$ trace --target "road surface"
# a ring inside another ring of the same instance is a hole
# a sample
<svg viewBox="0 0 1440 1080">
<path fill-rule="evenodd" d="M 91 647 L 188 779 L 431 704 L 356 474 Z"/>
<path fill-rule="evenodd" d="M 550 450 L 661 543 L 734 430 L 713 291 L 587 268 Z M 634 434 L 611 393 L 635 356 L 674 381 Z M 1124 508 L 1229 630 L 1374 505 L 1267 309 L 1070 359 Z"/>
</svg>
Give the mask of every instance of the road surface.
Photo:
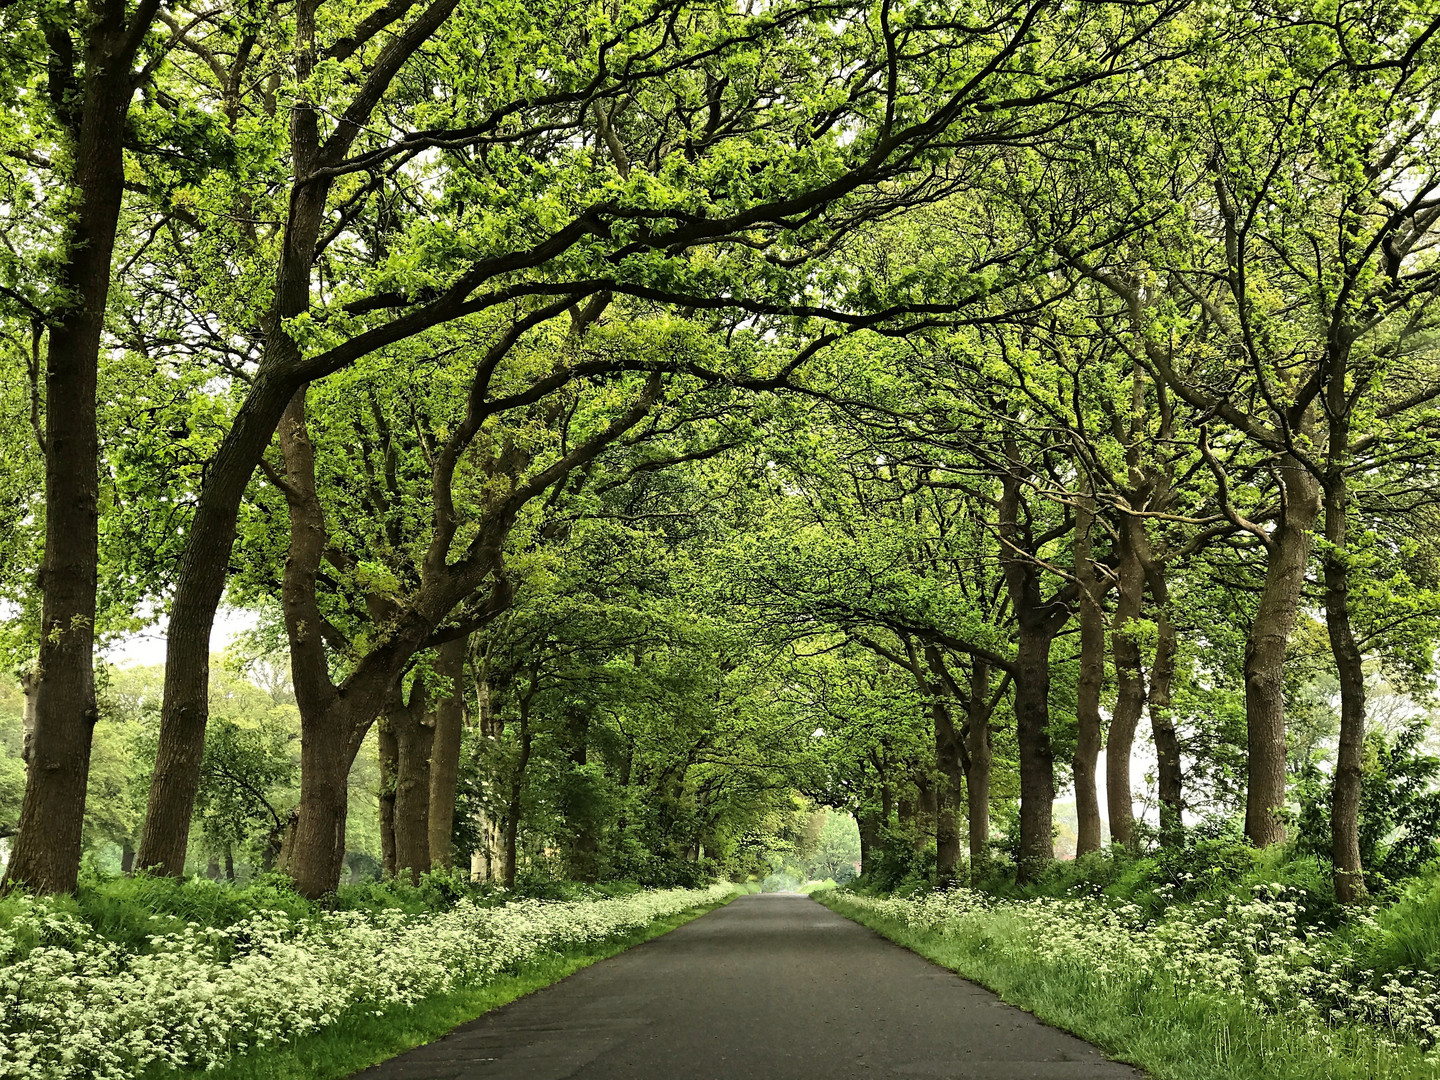
<svg viewBox="0 0 1440 1080">
<path fill-rule="evenodd" d="M 828 1078 L 943 1078 L 952 1080 L 1144 1080 L 1137 1070 L 1109 1061 L 1095 1049 L 802 896 L 767 894 L 743 897 L 682 927 L 483 1016 L 444 1037 L 357 1075 L 365 1080 L 821 1080 Z"/>
</svg>

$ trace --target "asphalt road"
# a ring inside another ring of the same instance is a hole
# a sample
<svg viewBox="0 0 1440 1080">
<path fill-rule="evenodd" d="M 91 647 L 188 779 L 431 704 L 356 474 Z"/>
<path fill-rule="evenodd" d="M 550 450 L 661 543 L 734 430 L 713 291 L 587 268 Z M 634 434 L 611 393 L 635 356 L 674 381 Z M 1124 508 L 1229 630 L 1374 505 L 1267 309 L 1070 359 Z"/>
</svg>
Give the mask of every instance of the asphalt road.
<svg viewBox="0 0 1440 1080">
<path fill-rule="evenodd" d="M 825 1078 L 948 1078 L 971 1080 L 1143 1080 L 1142 1073 L 1108 1060 L 1092 1046 L 1000 1001 L 991 994 L 804 897 L 770 894 L 743 897 L 646 944 L 591 966 L 554 985 L 485 1015 L 440 1039 L 357 1075 L 368 1080 L 818 1080 Z"/>
</svg>

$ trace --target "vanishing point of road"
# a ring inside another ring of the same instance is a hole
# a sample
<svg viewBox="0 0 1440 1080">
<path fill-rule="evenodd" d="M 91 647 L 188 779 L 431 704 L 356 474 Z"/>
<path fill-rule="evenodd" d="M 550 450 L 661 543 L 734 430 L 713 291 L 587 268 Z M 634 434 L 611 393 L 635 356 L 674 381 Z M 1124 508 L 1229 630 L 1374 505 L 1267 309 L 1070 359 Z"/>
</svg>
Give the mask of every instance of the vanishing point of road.
<svg viewBox="0 0 1440 1080">
<path fill-rule="evenodd" d="M 1143 1080 L 1142 1073 L 1106 1059 L 1097 1048 L 1046 1025 L 974 985 L 799 895 L 763 894 L 743 897 L 684 926 L 483 1016 L 440 1039 L 359 1074 L 354 1080 L 819 1080 L 826 1078 L 942 1078 L 946 1080 Z"/>
</svg>

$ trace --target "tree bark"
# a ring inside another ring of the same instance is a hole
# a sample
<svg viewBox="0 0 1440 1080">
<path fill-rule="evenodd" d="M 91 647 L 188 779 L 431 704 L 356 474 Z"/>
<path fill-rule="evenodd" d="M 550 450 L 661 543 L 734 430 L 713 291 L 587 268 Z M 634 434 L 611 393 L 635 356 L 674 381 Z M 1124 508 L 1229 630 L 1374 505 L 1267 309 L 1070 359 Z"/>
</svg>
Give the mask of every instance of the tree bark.
<svg viewBox="0 0 1440 1080">
<path fill-rule="evenodd" d="M 961 846 L 956 811 L 967 788 L 966 776 L 970 763 L 964 741 L 963 728 L 956 728 L 953 711 L 958 703 L 957 688 L 939 647 L 932 644 L 924 646 L 923 655 L 928 674 L 925 678 L 926 690 L 929 695 L 938 779 L 936 808 L 937 876 L 943 879 L 953 878 L 961 857 Z"/>
<path fill-rule="evenodd" d="M 336 891 L 343 871 L 346 817 L 348 809 L 348 777 L 359 743 L 352 739 L 353 727 L 343 709 L 333 709 L 309 719 L 302 730 L 301 769 L 301 789 L 294 826 L 287 850 L 284 867 L 301 895 L 314 900 Z"/>
<path fill-rule="evenodd" d="M 198 788 L 208 713 L 210 636 L 225 582 L 240 500 L 253 472 L 296 386 L 263 370 L 257 373 L 246 400 L 207 471 L 178 574 L 168 622 L 165 683 L 155 769 L 152 775 L 138 855 L 139 865 L 156 873 L 179 877 L 183 872 L 191 817 Z"/>
<path fill-rule="evenodd" d="M 1048 727 L 1049 662 L 1053 637 L 1048 619 L 1033 610 L 1019 614 L 1020 634 L 1017 648 L 1015 704 L 1020 780 L 1020 831 L 1018 879 L 1023 882 L 1031 881 L 1054 859 L 1053 804 L 1055 795 L 1053 758 Z"/>
<path fill-rule="evenodd" d="M 928 846 L 928 840 L 938 827 L 937 823 L 939 807 L 937 788 L 928 774 L 918 775 L 916 779 L 917 792 L 916 807 L 916 828 L 914 840 L 915 850 L 921 851 Z"/>
<path fill-rule="evenodd" d="M 526 773 L 532 750 L 532 736 L 529 723 L 528 699 L 522 699 L 519 722 L 519 756 L 512 777 L 504 831 L 503 880 L 506 888 L 514 889 L 517 870 L 518 840 L 520 819 L 523 811 L 523 795 Z"/>
<path fill-rule="evenodd" d="M 460 638 L 440 646 L 437 659 L 437 672 L 445 691 L 436 705 L 433 749 L 431 758 L 428 818 L 428 847 L 432 868 L 448 869 L 452 864 L 452 843 L 465 703 L 463 678 L 468 639 Z"/>
<path fill-rule="evenodd" d="M 859 831 L 861 855 L 860 876 L 873 872 L 875 855 L 879 845 L 880 827 L 874 812 L 866 813 L 862 811 L 857 817 Z"/>
<path fill-rule="evenodd" d="M 414 883 L 430 869 L 429 828 L 430 760 L 434 734 L 434 718 L 427 710 L 427 697 L 422 677 L 417 675 L 407 703 L 400 687 L 395 689 L 387 706 L 386 712 L 396 745 L 396 777 L 394 803 L 395 874 L 408 877 Z"/>
<path fill-rule="evenodd" d="M 973 880 L 979 881 L 989 861 L 991 767 L 993 755 L 990 722 L 990 666 L 976 657 L 972 662 L 968 713 L 964 736 L 967 759 L 966 779 L 968 826 L 968 844 Z"/>
<path fill-rule="evenodd" d="M 1348 544 L 1350 415 L 1342 369 L 1331 373 L 1327 391 L 1329 425 L 1324 500 L 1325 547 L 1323 565 L 1327 630 L 1340 687 L 1340 727 L 1336 766 L 1332 782 L 1331 803 L 1332 852 L 1335 894 L 1342 903 L 1361 903 L 1367 895 L 1360 849 L 1360 812 L 1363 790 L 1363 761 L 1366 720 L 1366 693 L 1362 655 L 1354 634 L 1349 601 L 1351 587 Z"/>
<path fill-rule="evenodd" d="M 1092 562 L 1093 497 L 1081 496 L 1074 529 L 1074 562 L 1079 594 L 1080 668 L 1077 689 L 1077 743 L 1072 763 L 1078 822 L 1076 856 L 1100 850 L 1102 826 L 1097 785 L 1097 765 L 1103 734 L 1100 706 L 1104 677 L 1105 630 L 1100 598 L 1102 588 Z"/>
<path fill-rule="evenodd" d="M 1156 750 L 1161 844 L 1172 847 L 1177 846 L 1183 841 L 1183 775 L 1179 739 L 1172 710 L 1172 692 L 1177 650 L 1176 632 L 1169 614 L 1169 600 L 1163 570 L 1156 565 L 1147 572 L 1156 611 L 1155 619 L 1157 631 L 1156 650 L 1150 673 L 1148 707 Z"/>
<path fill-rule="evenodd" d="M 190 820 L 198 787 L 208 713 L 209 651 L 215 615 L 222 597 L 243 494 L 291 400 L 304 384 L 299 345 L 284 331 L 286 321 L 309 310 L 312 272 L 332 179 L 314 177 L 321 153 L 321 134 L 315 109 L 301 97 L 293 106 L 290 136 L 295 176 L 276 271 L 274 300 L 265 318 L 263 355 L 245 398 L 205 474 L 176 581 L 167 634 L 166 670 L 159 739 L 139 851 L 140 866 L 175 877 L 183 873 Z M 317 57 L 315 35 L 317 0 L 300 0 L 296 8 L 295 76 L 301 86 L 309 79 Z M 331 149 L 342 153 L 364 123 L 344 124 L 331 139 Z"/>
<path fill-rule="evenodd" d="M 1106 785 L 1112 843 L 1129 847 L 1135 844 L 1133 805 L 1130 777 L 1134 737 L 1143 711 L 1146 695 L 1140 646 L 1131 635 L 1143 601 L 1144 574 L 1138 532 L 1143 533 L 1145 526 L 1142 520 L 1126 515 L 1121 519 L 1117 555 L 1118 596 L 1110 640 L 1116 672 L 1117 691 L 1107 744 Z"/>
<path fill-rule="evenodd" d="M 937 875 L 944 880 L 953 877 L 960 860 L 961 846 L 956 811 L 965 790 L 966 756 L 960 733 L 955 726 L 952 713 L 953 698 L 943 698 L 946 682 L 937 670 L 940 660 L 937 649 L 932 645 L 925 650 L 928 663 L 935 678 L 931 680 L 933 693 L 931 706 L 936 765 L 939 772 L 939 785 L 936 795 L 936 809 Z"/>
<path fill-rule="evenodd" d="M 567 709 L 567 735 L 570 745 L 571 782 L 562 803 L 566 827 L 570 835 L 569 872 L 576 881 L 595 882 L 599 876 L 598 853 L 599 845 L 595 822 L 591 819 L 590 810 L 577 796 L 574 785 L 585 782 L 581 772 L 588 761 L 589 714 L 581 704 Z"/>
<path fill-rule="evenodd" d="M 1017 629 L 1014 706 L 1019 757 L 1020 803 L 1018 881 L 1029 882 L 1054 859 L 1053 804 L 1055 794 L 1053 753 L 1049 732 L 1050 653 L 1054 638 L 1071 616 L 1068 604 L 1057 597 L 1041 598 L 1042 570 L 1035 560 L 1036 541 L 1030 532 L 1029 517 L 1022 525 L 1023 469 L 1014 438 L 1005 436 L 1006 455 L 1013 471 L 1003 478 L 998 525 L 1002 548 L 1001 563 Z"/>
<path fill-rule="evenodd" d="M 912 792 L 908 784 L 902 788 L 902 792 L 896 801 L 896 821 L 898 830 L 915 846 L 915 841 L 918 830 L 918 805 L 917 796 Z"/>
<path fill-rule="evenodd" d="M 1286 800 L 1286 734 L 1284 704 L 1284 667 L 1289 637 L 1295 623 L 1311 548 L 1313 530 L 1320 511 L 1319 484 L 1304 465 L 1289 455 L 1282 455 L 1278 465 L 1282 499 L 1280 519 L 1269 539 L 1266 573 L 1256 612 L 1246 642 L 1244 666 L 1249 771 L 1245 823 L 1246 836 L 1254 846 L 1262 848 L 1285 840 L 1285 830 L 1279 814 Z"/>
<path fill-rule="evenodd" d="M 943 880 L 953 879 L 960 861 L 961 847 L 959 828 L 955 810 L 962 789 L 956 787 L 950 777 L 945 777 L 936 792 L 937 802 L 936 835 L 937 849 L 937 876 Z"/>
<path fill-rule="evenodd" d="M 379 806 L 382 876 L 387 879 L 393 878 L 396 873 L 395 812 L 396 786 L 398 770 L 398 745 L 387 714 L 380 719 L 377 735 L 380 776 Z"/>
<path fill-rule="evenodd" d="M 79 86 L 71 86 L 73 44 L 65 17 L 57 12 L 41 25 L 50 51 L 52 107 L 72 137 L 74 170 L 68 181 L 74 208 L 68 220 L 64 258 L 54 285 L 63 307 L 49 316 L 46 362 L 45 437 L 45 546 L 39 581 L 41 592 L 40 644 L 33 688 L 33 718 L 25 789 L 12 851 L 0 890 L 22 884 L 41 894 L 73 892 L 78 876 L 93 729 L 98 717 L 93 677 L 98 553 L 99 460 L 96 398 L 99 360 L 118 219 L 123 201 L 125 120 L 139 79 L 130 69 L 159 4 L 143 0 L 127 24 L 124 5 L 102 5 L 82 16 L 84 67 Z"/>
</svg>

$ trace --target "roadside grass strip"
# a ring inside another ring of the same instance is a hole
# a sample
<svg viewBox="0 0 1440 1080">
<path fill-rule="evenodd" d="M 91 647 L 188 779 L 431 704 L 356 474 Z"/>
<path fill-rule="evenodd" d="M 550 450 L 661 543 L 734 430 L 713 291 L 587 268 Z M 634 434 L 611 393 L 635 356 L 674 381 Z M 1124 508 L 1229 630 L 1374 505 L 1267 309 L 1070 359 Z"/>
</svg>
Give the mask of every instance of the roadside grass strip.
<svg viewBox="0 0 1440 1080">
<path fill-rule="evenodd" d="M 1140 907 L 1086 898 L 1004 900 L 966 888 L 904 899 L 833 892 L 816 895 L 824 905 L 987 988 L 1045 1021 L 1081 1036 L 1116 1058 L 1140 1066 L 1157 1080 L 1416 1080 L 1440 1076 L 1440 980 L 1426 971 L 1403 969 L 1381 974 L 1364 966 L 1386 931 L 1366 916 L 1342 932 L 1301 925 L 1301 906 L 1286 886 L 1257 886 L 1251 899 L 1229 897 L 1172 906 L 1157 918 L 1147 918 Z"/>
<path fill-rule="evenodd" d="M 152 936 L 143 951 L 130 951 L 99 936 L 82 920 L 41 900 L 29 901 L 0 935 L 0 1077 L 33 1080 L 127 1080 L 179 1070 L 214 1070 L 243 1055 L 260 1055 L 313 1038 L 338 1024 L 366 1021 L 374 1031 L 409 1023 L 406 1016 L 433 999 L 461 996 L 539 966 L 549 983 L 568 974 L 564 959 L 598 959 L 606 943 L 644 940 L 643 930 L 697 908 L 717 905 L 734 894 L 728 883 L 704 889 L 654 890 L 621 897 L 571 901 L 521 900 L 486 908 L 464 899 L 449 910 L 426 914 L 344 911 L 297 916 L 264 910 L 220 929 L 192 923 L 177 932 Z M 432 1038 L 488 1007 L 482 994 L 474 1012 L 449 1020 L 438 1030 L 419 1033 Z M 380 1057 L 416 1043 L 381 1039 Z M 521 978 L 512 997 L 539 987 Z M 373 1057 L 346 1065 L 347 1072 L 379 1058 Z M 256 1076 L 279 1075 L 263 1068 Z"/>
</svg>

